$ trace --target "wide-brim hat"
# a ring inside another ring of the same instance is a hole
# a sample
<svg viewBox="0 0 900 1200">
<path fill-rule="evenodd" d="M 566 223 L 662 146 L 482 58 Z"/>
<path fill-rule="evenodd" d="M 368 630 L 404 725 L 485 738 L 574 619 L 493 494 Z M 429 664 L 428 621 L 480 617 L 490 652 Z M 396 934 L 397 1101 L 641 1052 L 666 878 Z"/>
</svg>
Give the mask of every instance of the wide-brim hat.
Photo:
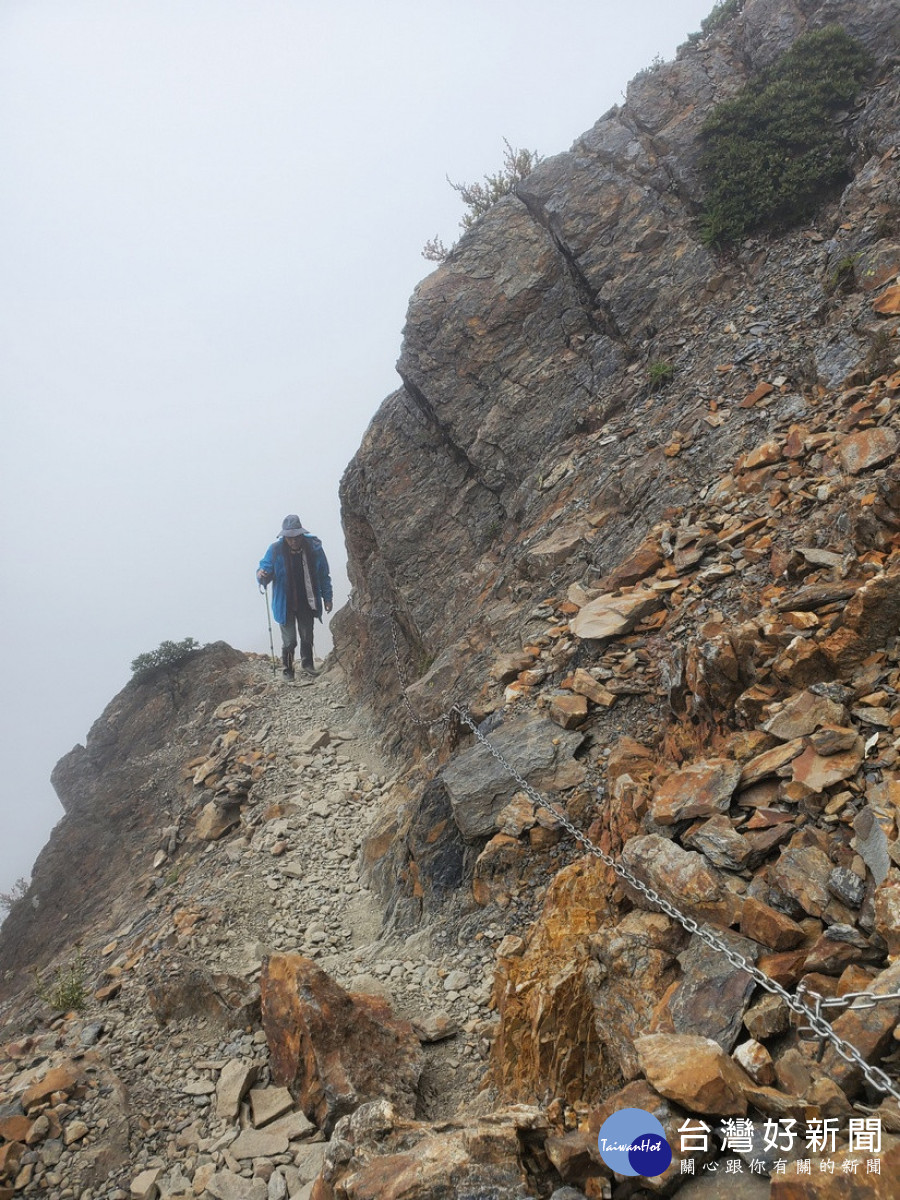
<svg viewBox="0 0 900 1200">
<path fill-rule="evenodd" d="M 283 537 L 296 537 L 305 535 L 309 532 L 303 527 L 298 515 L 294 514 L 290 514 L 284 518 L 280 535 Z"/>
</svg>

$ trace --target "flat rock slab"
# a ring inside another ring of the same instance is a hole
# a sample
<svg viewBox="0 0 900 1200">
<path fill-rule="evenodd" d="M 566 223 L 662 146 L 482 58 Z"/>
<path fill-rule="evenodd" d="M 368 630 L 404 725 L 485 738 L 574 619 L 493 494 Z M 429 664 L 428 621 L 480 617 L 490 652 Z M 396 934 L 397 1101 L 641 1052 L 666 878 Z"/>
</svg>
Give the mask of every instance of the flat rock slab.
<svg viewBox="0 0 900 1200">
<path fill-rule="evenodd" d="M 253 1088 L 249 1094 L 253 1123 L 257 1129 L 266 1126 L 277 1118 L 290 1111 L 293 1106 L 293 1099 L 289 1091 L 286 1087 Z"/>
<path fill-rule="evenodd" d="M 877 427 L 862 431 L 847 437 L 838 445 L 837 452 L 845 469 L 852 474 L 856 474 L 894 458 L 900 445 L 896 432 L 887 428 Z"/>
<path fill-rule="evenodd" d="M 826 724 L 841 725 L 847 720 L 846 707 L 824 696 L 805 690 L 785 701 L 779 709 L 764 722 L 762 729 L 783 741 L 789 741 L 811 734 L 819 727 Z"/>
<path fill-rule="evenodd" d="M 209 1179 L 206 1185 L 206 1191 L 216 1200 L 267 1200 L 268 1192 L 266 1183 L 260 1179 L 248 1179 L 227 1170 L 218 1172 Z"/>
<path fill-rule="evenodd" d="M 626 595 L 601 595 L 584 606 L 569 622 L 571 633 L 581 639 L 599 640 L 622 636 L 632 631 L 639 622 L 663 606 L 664 598 L 660 593 L 644 589 Z"/>
<path fill-rule="evenodd" d="M 819 755 L 811 744 L 798 756 L 791 761 L 790 768 L 793 781 L 802 784 L 813 792 L 818 794 L 835 784 L 855 775 L 863 761 L 861 750 L 853 749 L 826 755 Z"/>
<path fill-rule="evenodd" d="M 227 1062 L 220 1073 L 216 1088 L 216 1116 L 231 1123 L 239 1116 L 241 1100 L 256 1078 L 258 1069 L 256 1065 L 248 1060 L 232 1059 Z"/>
<path fill-rule="evenodd" d="M 656 792 L 652 806 L 653 820 L 662 825 L 670 825 L 682 820 L 710 817 L 726 811 L 742 773 L 741 764 L 723 759 L 695 763 L 669 775 Z"/>
<path fill-rule="evenodd" d="M 303 1112 L 298 1111 L 286 1113 L 275 1120 L 265 1127 L 265 1131 L 273 1134 L 284 1135 L 292 1142 L 307 1138 L 316 1132 L 316 1128 L 308 1119 Z"/>
<path fill-rule="evenodd" d="M 288 1149 L 289 1140 L 286 1134 L 278 1131 L 248 1129 L 239 1134 L 238 1138 L 228 1147 L 230 1155 L 239 1160 L 245 1159 L 270 1157 L 286 1153 Z"/>
<path fill-rule="evenodd" d="M 741 1031 L 743 1015 L 757 984 L 748 973 L 734 966 L 720 952 L 715 951 L 695 935 L 686 950 L 677 957 L 684 973 L 677 990 L 670 997 L 667 1008 L 676 1032 L 684 1034 L 701 1028 L 728 1053 L 734 1049 Z M 753 941 L 730 932 L 717 931 L 717 936 L 733 951 L 754 965 L 760 949 Z"/>
<path fill-rule="evenodd" d="M 161 1167 L 143 1171 L 132 1180 L 130 1186 L 130 1194 L 133 1200 L 151 1200 L 158 1195 L 157 1181 L 161 1173 Z"/>
<path fill-rule="evenodd" d="M 728 889 L 721 875 L 709 865 L 702 854 L 686 850 L 661 835 L 650 834 L 630 839 L 622 852 L 621 861 L 640 881 L 652 888 L 687 915 L 727 928 L 739 918 L 741 904 L 737 896 Z M 636 904 L 643 909 L 652 909 L 652 904 L 640 893 L 629 888 Z"/>
<path fill-rule="evenodd" d="M 808 915 L 821 918 L 831 899 L 827 886 L 833 864 L 822 851 L 812 846 L 791 846 L 784 850 L 778 860 L 770 869 L 769 878 L 772 885 L 797 903 Z"/>
<path fill-rule="evenodd" d="M 465 840 L 475 841 L 497 832 L 499 815 L 519 788 L 517 783 L 483 745 L 477 744 L 456 757 L 443 771 L 441 777 L 449 795 L 454 818 Z M 490 742 L 527 781 L 538 786 L 552 781 L 558 767 L 570 761 L 574 751 L 581 743 L 584 736 L 574 731 L 564 731 L 541 717 L 511 720 L 489 735 Z"/>
</svg>

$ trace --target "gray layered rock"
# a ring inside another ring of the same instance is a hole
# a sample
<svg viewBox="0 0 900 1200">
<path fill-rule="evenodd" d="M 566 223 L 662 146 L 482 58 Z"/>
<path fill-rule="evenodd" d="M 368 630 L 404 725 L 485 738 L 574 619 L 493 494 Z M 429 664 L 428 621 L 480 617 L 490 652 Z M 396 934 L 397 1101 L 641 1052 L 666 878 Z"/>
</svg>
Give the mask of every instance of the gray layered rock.
<svg viewBox="0 0 900 1200">
<path fill-rule="evenodd" d="M 740 15 L 631 82 L 625 103 L 606 114 L 565 153 L 547 159 L 469 231 L 412 296 L 398 369 L 403 386 L 383 403 L 342 481 L 341 500 L 355 604 L 333 621 L 336 650 L 360 699 L 393 718 L 379 716 L 388 744 L 416 727 L 393 702 L 438 662 L 440 679 L 427 680 L 424 718 L 434 719 L 482 673 L 499 630 L 509 627 L 509 597 L 521 606 L 545 593 L 534 551 L 552 535 L 588 528 L 583 546 L 574 538 L 569 577 L 588 582 L 620 563 L 667 507 L 689 502 L 693 483 L 759 440 L 764 413 L 738 407 L 760 378 L 749 366 L 796 385 L 767 409 L 771 416 L 807 413 L 800 385 L 812 372 L 831 387 L 865 359 L 870 338 L 861 296 L 828 298 L 826 279 L 843 257 L 864 253 L 882 267 L 897 249 L 850 221 L 834 237 L 791 235 L 788 254 L 771 254 L 765 239 L 750 239 L 728 258 L 712 253 L 699 238 L 701 126 L 711 106 L 731 96 L 803 33 L 837 21 L 867 46 L 877 62 L 873 79 L 882 80 L 900 38 L 900 14 L 891 0 L 747 0 Z M 841 219 L 865 210 L 875 189 L 891 204 L 899 193 L 886 153 L 900 134 L 896 83 L 870 91 L 849 125 L 856 177 L 839 201 Z M 654 361 L 670 366 L 673 380 L 657 395 L 646 382 Z M 706 421 L 710 402 L 728 411 L 728 421 Z M 400 674 L 395 665 L 390 613 L 400 652 Z M 824 224 L 831 231 L 840 224 L 833 205 Z"/>
<path fill-rule="evenodd" d="M 490 836 L 499 828 L 496 818 L 520 785 L 482 744 L 477 744 L 456 757 L 441 775 L 450 798 L 454 818 L 465 840 L 471 841 Z M 507 761 L 516 764 L 516 768 L 526 781 L 538 785 L 552 783 L 557 767 L 570 757 L 583 738 L 577 733 L 562 733 L 543 718 L 516 719 L 490 735 L 490 742 Z"/>
</svg>

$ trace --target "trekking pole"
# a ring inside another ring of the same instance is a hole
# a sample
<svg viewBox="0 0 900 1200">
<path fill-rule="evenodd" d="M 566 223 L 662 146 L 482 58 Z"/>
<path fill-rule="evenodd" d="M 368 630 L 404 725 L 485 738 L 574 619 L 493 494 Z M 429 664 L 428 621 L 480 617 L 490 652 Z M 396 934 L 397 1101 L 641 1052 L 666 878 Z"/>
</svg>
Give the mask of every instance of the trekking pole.
<svg viewBox="0 0 900 1200">
<path fill-rule="evenodd" d="M 259 589 L 265 596 L 270 647 L 272 662 L 273 678 L 277 680 L 277 666 L 274 649 L 271 615 L 267 586 L 260 585 Z"/>
</svg>

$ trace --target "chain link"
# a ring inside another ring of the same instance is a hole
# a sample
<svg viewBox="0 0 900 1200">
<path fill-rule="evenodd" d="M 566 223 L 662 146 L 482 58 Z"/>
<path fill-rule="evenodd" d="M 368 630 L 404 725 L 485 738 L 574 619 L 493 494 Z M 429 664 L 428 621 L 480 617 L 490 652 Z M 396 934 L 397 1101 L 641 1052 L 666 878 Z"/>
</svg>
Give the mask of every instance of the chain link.
<svg viewBox="0 0 900 1200">
<path fill-rule="evenodd" d="M 389 620 L 394 654 L 403 698 L 411 719 L 417 726 L 432 728 L 448 724 L 455 719 L 470 729 L 476 739 L 491 755 L 535 805 L 549 812 L 586 852 L 601 861 L 621 879 L 688 932 L 722 955 L 735 967 L 745 972 L 763 989 L 781 998 L 793 1013 L 807 1022 L 797 1030 L 802 1040 L 816 1040 L 819 1044 L 818 1059 L 822 1057 L 826 1042 L 830 1043 L 836 1054 L 846 1062 L 858 1067 L 867 1081 L 876 1089 L 900 1101 L 900 1092 L 894 1082 L 882 1069 L 867 1062 L 855 1046 L 839 1036 L 821 1014 L 824 1008 L 846 1006 L 855 1011 L 874 1007 L 879 1001 L 900 1001 L 900 993 L 878 994 L 865 992 L 849 993 L 843 997 L 826 999 L 802 986 L 794 996 L 718 937 L 706 926 L 685 915 L 673 904 L 594 843 L 545 797 L 532 786 L 488 739 L 462 703 L 456 703 L 434 720 L 423 720 L 415 711 L 407 695 L 396 632 L 395 614 L 373 611 L 367 614 Z M 814 999 L 812 1009 L 799 997 L 805 994 Z M 597 788 L 598 796 L 602 798 L 603 788 Z"/>
</svg>

